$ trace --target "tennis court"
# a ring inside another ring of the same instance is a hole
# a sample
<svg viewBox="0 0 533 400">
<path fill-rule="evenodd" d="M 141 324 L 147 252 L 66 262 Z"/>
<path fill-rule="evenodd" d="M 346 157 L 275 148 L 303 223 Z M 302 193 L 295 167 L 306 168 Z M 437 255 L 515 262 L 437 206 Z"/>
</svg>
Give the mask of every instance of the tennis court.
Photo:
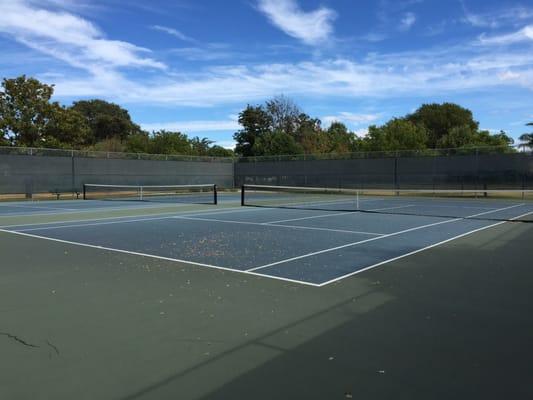
<svg viewBox="0 0 533 400">
<path fill-rule="evenodd" d="M 155 198 L 137 199 L 138 191 L 126 190 L 134 199 L 76 200 L 1 203 L 0 208 L 0 241 L 5 279 L 1 290 L 4 324 L 0 334 L 6 337 L 5 358 L 17 367 L 4 370 L 4 394 L 27 396 L 37 388 L 58 398 L 160 399 L 182 394 L 187 398 L 205 399 L 286 396 L 297 398 L 387 398 L 402 388 L 406 395 L 435 394 L 431 382 L 460 390 L 466 382 L 486 385 L 478 392 L 490 396 L 495 392 L 489 381 L 499 379 L 524 394 L 529 350 L 522 349 L 526 340 L 530 269 L 520 260 L 532 252 L 529 240 L 533 235 L 531 193 L 441 193 L 321 190 L 249 185 L 243 191 L 219 192 L 215 201 L 211 190 L 176 202 L 157 189 Z M 522 354 L 513 360 L 519 372 L 503 375 L 498 367 L 507 360 L 508 351 L 484 361 L 482 356 L 501 338 Z M 439 366 L 431 367 L 437 347 Z M 284 386 L 269 385 L 263 376 Z M 32 385 L 21 385 L 21 379 L 29 379 Z M 57 376 L 67 377 L 58 384 Z"/>
<path fill-rule="evenodd" d="M 251 207 L 238 207 L 239 194 L 227 194 L 222 201 L 237 206 L 233 209 L 208 208 L 199 212 L 175 211 L 165 215 L 78 220 L 62 222 L 31 223 L 2 225 L 2 230 L 14 234 L 118 252 L 123 252 L 210 268 L 223 269 L 312 285 L 322 286 L 360 272 L 438 245 L 444 242 L 510 221 L 532 222 L 533 208 L 531 201 L 523 196 L 517 199 L 453 198 L 411 197 L 372 195 L 360 199 L 345 192 L 329 193 L 319 199 L 317 193 L 301 192 L 301 188 L 286 188 L 251 186 L 242 195 L 242 205 Z M 67 204 L 59 211 L 72 211 L 74 206 L 98 210 L 113 202 L 91 200 Z M 214 204 L 211 193 L 187 195 L 185 203 Z M 52 213 L 54 203 L 43 206 L 28 207 L 29 214 L 43 208 Z M 117 196 L 119 207 L 126 201 L 122 190 Z M 15 207 L 1 206 L 9 216 Z M 172 198 L 164 194 L 164 203 Z"/>
</svg>

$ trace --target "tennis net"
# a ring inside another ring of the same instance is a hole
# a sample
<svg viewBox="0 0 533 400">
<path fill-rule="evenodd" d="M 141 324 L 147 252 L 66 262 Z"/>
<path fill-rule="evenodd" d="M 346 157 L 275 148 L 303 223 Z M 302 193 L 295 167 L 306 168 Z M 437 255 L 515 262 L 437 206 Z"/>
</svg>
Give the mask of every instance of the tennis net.
<svg viewBox="0 0 533 400">
<path fill-rule="evenodd" d="M 98 184 L 83 184 L 83 198 L 86 200 L 104 200 L 127 201 L 148 201 L 168 203 L 214 204 L 217 204 L 217 186 L 213 184 L 179 185 L 120 185 Z"/>
<path fill-rule="evenodd" d="M 347 189 L 254 185 L 242 185 L 241 204 L 246 206 L 295 209 L 343 212 L 355 212 L 452 218 L 456 218 L 503 221 L 533 222 L 533 190 L 477 190 L 379 189 Z"/>
</svg>

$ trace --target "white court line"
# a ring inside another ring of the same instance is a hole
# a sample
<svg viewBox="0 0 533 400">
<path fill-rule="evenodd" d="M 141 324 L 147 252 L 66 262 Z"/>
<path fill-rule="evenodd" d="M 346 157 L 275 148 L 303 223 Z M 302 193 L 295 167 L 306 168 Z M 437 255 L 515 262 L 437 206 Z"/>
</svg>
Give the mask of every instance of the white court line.
<svg viewBox="0 0 533 400">
<path fill-rule="evenodd" d="M 300 226 L 284 225 L 272 224 L 268 222 L 259 223 L 259 222 L 238 221 L 226 220 L 213 219 L 205 218 L 200 218 L 185 216 L 175 216 L 170 218 L 176 219 L 193 220 L 211 222 L 215 222 L 233 224 L 239 224 L 260 226 L 275 227 L 309 230 L 314 230 L 335 232 L 342 233 L 359 234 L 375 236 L 380 236 L 385 235 L 382 233 L 378 233 L 359 231 L 345 230 L 325 228 Z"/>
<path fill-rule="evenodd" d="M 67 214 L 85 213 L 97 211 L 122 211 L 152 209 L 178 208 L 192 205 L 183 203 L 184 204 L 147 203 L 135 204 L 125 204 L 121 206 L 101 206 L 85 208 L 74 208 L 64 209 L 48 207 L 45 209 L 56 210 L 59 212 L 53 213 L 54 212 L 44 213 L 0 213 L 0 218 L 5 218 L 23 216 L 29 217 L 40 216 L 60 215 Z M 82 202 L 85 200 L 65 200 L 63 201 L 76 202 Z M 13 203 L 3 204 L 0 206 L 8 206 Z M 61 212 L 61 210 L 73 210 L 66 212 Z M 23 209 L 24 205 L 17 205 Z M 91 201 L 98 201 L 96 200 L 88 200 Z"/>
<path fill-rule="evenodd" d="M 501 221 L 496 223 L 467 232 L 447 239 L 422 248 L 404 254 L 393 258 L 388 259 L 342 276 L 338 277 L 322 283 L 317 285 L 320 287 L 336 282 L 349 277 L 363 272 L 380 266 L 409 256 L 441 245 L 460 238 L 465 236 L 491 228 L 508 222 L 509 221 Z M 518 216 L 510 219 L 512 221 L 533 214 L 533 211 Z"/>
<path fill-rule="evenodd" d="M 320 285 L 318 284 L 286 278 L 242 270 L 228 267 L 224 267 L 208 264 L 185 260 L 149 254 L 125 250 L 108 247 L 58 239 L 42 236 L 20 232 L 0 229 L 0 232 L 28 237 L 56 242 L 84 247 L 92 248 L 100 250 L 120 253 L 145 257 L 148 258 L 163 260 L 204 267 L 231 272 L 240 273 L 253 276 L 264 277 L 277 280 L 317 287 Z"/>
<path fill-rule="evenodd" d="M 172 216 L 177 215 L 184 214 L 193 216 L 198 215 L 215 215 L 236 212 L 253 211 L 250 209 L 245 210 L 241 207 L 232 207 L 230 208 L 225 208 L 219 211 L 206 210 L 203 212 L 199 211 L 195 212 L 191 211 L 176 211 L 161 213 L 142 214 L 136 215 L 124 216 L 106 217 L 98 218 L 82 219 L 59 221 L 45 222 L 37 223 L 15 224 L 0 226 L 0 229 L 29 226 L 36 226 L 49 225 L 73 223 L 98 221 L 117 220 L 127 219 L 129 218 L 148 217 L 166 215 Z M 49 214 L 41 214 L 44 215 L 51 215 Z M 259 212 L 259 209 L 255 210 Z"/>
<path fill-rule="evenodd" d="M 377 237 L 367 239 L 335 247 L 313 252 L 294 257 L 249 269 L 246 271 L 255 271 L 277 265 L 325 253 L 330 252 L 349 247 L 373 241 L 379 240 L 398 235 L 434 226 L 458 221 L 504 210 L 514 208 L 525 204 L 520 204 L 489 211 L 464 217 L 446 220 L 433 223 L 411 228 Z"/>
<path fill-rule="evenodd" d="M 334 213 L 333 209 L 330 214 L 323 214 L 316 216 L 312 216 L 297 218 L 287 219 L 267 222 L 270 224 L 275 224 L 279 223 L 296 221 L 303 220 L 320 218 L 340 216 L 349 214 L 356 215 L 358 211 L 354 209 L 353 211 L 344 212 L 338 213 Z M 366 211 L 382 211 L 392 209 L 405 208 L 415 206 L 413 205 L 403 205 L 401 206 L 391 207 L 372 209 Z"/>
<path fill-rule="evenodd" d="M 64 210 L 69 211 L 73 211 L 77 210 L 72 208 L 52 207 L 47 207 L 43 206 L 31 205 L 33 203 L 28 203 L 30 204 L 6 204 L 0 205 L 0 207 L 10 207 L 21 208 L 25 209 L 30 208 L 48 210 L 59 211 Z M 25 215 L 29 215 L 31 214 L 27 214 Z"/>
</svg>

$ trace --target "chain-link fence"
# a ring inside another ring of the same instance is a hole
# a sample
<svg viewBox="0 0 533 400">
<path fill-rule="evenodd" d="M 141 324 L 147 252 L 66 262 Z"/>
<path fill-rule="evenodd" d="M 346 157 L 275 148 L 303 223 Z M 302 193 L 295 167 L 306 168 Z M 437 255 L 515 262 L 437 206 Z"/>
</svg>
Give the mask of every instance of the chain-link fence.
<svg viewBox="0 0 533 400">
<path fill-rule="evenodd" d="M 0 147 L 0 194 L 21 194 L 28 198 L 38 193 L 60 192 L 65 193 L 75 193 L 80 191 L 84 183 L 149 185 L 214 183 L 223 188 L 232 188 L 234 181 L 233 162 L 232 158 L 225 158 L 123 153 L 5 147 Z"/>
<path fill-rule="evenodd" d="M 416 151 L 372 152 L 351 153 L 340 155 L 309 155 L 241 158 L 235 167 L 235 184 L 261 184 L 295 186 L 339 187 L 352 188 L 400 188 L 413 189 L 418 188 L 447 189 L 533 189 L 533 153 L 520 151 L 507 147 L 484 147 L 464 149 L 436 149 Z"/>
<path fill-rule="evenodd" d="M 79 191 L 84 183 L 148 185 L 214 183 L 223 188 L 230 188 L 244 184 L 262 184 L 296 186 L 365 188 L 504 189 L 533 189 L 533 153 L 506 147 L 486 147 L 462 149 L 434 149 L 414 151 L 368 152 L 355 153 L 257 157 L 240 159 L 175 155 L 164 155 L 8 147 L 0 147 L 0 194 L 22 194 L 29 198 L 36 193 L 60 192 L 65 193 Z"/>
</svg>

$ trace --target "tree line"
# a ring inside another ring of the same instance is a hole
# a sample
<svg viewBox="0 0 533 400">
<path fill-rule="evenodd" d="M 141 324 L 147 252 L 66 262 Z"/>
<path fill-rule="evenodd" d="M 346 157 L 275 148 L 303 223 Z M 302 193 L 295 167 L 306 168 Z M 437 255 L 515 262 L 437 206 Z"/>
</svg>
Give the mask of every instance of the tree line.
<svg viewBox="0 0 533 400">
<path fill-rule="evenodd" d="M 283 96 L 268 100 L 264 105 L 248 106 L 239 115 L 239 122 L 243 128 L 234 134 L 234 138 L 237 144 L 235 150 L 240 156 L 254 156 L 326 153 L 333 152 L 340 153 L 366 151 L 384 151 L 417 150 L 440 148 L 462 148 L 486 146 L 501 146 L 506 152 L 509 145 L 513 144 L 513 139 L 503 131 L 493 134 L 486 130 L 481 130 L 471 111 L 454 103 L 432 104 L 425 104 L 412 113 L 400 118 L 394 118 L 380 126 L 373 125 L 368 128 L 368 133 L 361 137 L 352 132 L 341 122 L 334 122 L 327 128 L 323 128 L 319 119 L 308 117 L 293 101 Z M 519 138 L 533 145 L 533 134 L 524 134 Z"/>
<path fill-rule="evenodd" d="M 233 156 L 233 151 L 214 144 L 208 138 L 190 137 L 183 133 L 164 130 L 149 132 L 142 130 L 140 126 L 132 121 L 128 111 L 116 104 L 97 99 L 76 101 L 70 106 L 63 106 L 51 100 L 55 86 L 42 83 L 36 79 L 24 75 L 13 79 L 4 79 L 0 93 L 0 145 L 7 145 L 23 147 L 37 147 L 75 149 L 162 154 L 176 154 L 229 157 Z"/>
<path fill-rule="evenodd" d="M 362 137 L 349 130 L 343 122 L 334 122 L 326 128 L 322 126 L 320 119 L 309 116 L 292 100 L 284 96 L 277 96 L 260 105 L 249 105 L 239 113 L 238 121 L 242 128 L 233 135 L 236 145 L 234 151 L 215 145 L 207 138 L 191 137 L 181 132 L 163 130 L 148 132 L 132 121 L 128 111 L 116 104 L 97 99 L 75 101 L 68 107 L 51 101 L 55 86 L 42 83 L 36 79 L 24 75 L 16 78 L 3 80 L 0 95 L 0 145 L 27 147 L 38 147 L 162 154 L 178 154 L 208 156 L 255 156 L 357 152 L 368 151 L 420 150 L 438 148 L 463 148 L 485 146 L 501 146 L 505 148 L 514 142 L 504 131 L 494 134 L 480 128 L 471 111 L 453 103 L 425 104 L 412 113 L 400 118 L 393 118 L 381 126 L 373 125 L 368 128 L 368 133 Z M 533 147 L 533 133 L 526 133 L 520 137 L 525 146 Z M 526 125 L 533 126 L 533 122 Z"/>
</svg>

